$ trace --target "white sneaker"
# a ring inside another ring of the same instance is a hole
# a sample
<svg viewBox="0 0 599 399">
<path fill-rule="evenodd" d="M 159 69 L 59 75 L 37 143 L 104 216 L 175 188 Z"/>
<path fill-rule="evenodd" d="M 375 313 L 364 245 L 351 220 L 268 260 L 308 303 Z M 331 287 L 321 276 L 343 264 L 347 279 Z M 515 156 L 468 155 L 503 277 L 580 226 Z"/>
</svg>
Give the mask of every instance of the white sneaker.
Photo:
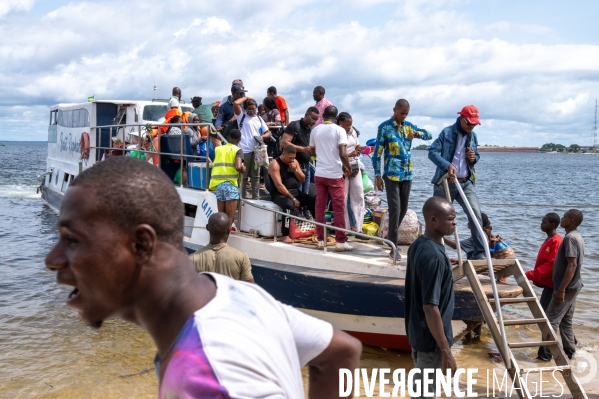
<svg viewBox="0 0 599 399">
<path fill-rule="evenodd" d="M 335 250 L 338 252 L 351 251 L 353 250 L 353 246 L 350 245 L 346 242 L 342 244 L 341 243 L 337 243 L 335 246 Z"/>
<path fill-rule="evenodd" d="M 317 247 L 320 249 L 323 249 L 325 246 L 325 242 L 323 241 L 318 241 Z"/>
</svg>

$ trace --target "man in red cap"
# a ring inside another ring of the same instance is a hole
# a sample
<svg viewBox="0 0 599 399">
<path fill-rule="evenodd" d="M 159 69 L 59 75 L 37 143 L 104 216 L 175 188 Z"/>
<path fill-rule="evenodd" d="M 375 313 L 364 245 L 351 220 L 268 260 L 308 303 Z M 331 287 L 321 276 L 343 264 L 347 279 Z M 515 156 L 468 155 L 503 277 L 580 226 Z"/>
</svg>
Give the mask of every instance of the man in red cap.
<svg viewBox="0 0 599 399">
<path fill-rule="evenodd" d="M 474 188 L 476 177 L 474 165 L 478 162 L 480 157 L 477 148 L 478 144 L 476 135 L 473 130 L 476 125 L 480 125 L 478 109 L 473 105 L 466 105 L 460 112 L 455 124 L 444 129 L 429 148 L 429 158 L 437 167 L 435 175 L 432 180 L 434 187 L 434 196 L 447 197 L 441 179 L 447 173 L 450 177 L 450 189 L 451 201 L 457 200 L 468 217 L 473 241 L 473 251 L 468 254 L 468 259 L 480 259 L 485 257 L 486 238 L 480 235 L 473 220 L 466 207 L 464 202 L 455 185 L 459 183 L 480 225 L 482 222 L 480 208 Z"/>
</svg>

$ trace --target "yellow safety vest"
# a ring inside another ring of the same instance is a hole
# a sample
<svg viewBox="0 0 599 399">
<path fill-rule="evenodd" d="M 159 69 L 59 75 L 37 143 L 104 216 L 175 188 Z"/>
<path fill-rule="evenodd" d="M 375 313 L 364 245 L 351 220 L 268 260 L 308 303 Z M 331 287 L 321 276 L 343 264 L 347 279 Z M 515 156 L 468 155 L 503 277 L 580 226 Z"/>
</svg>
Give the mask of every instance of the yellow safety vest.
<svg viewBox="0 0 599 399">
<path fill-rule="evenodd" d="M 238 186 L 238 178 L 239 174 L 235 167 L 235 161 L 236 155 L 240 148 L 233 144 L 227 143 L 226 145 L 217 147 L 215 149 L 215 157 L 211 174 L 209 189 L 211 190 L 215 190 L 217 185 L 227 181 L 231 182 L 233 185 Z"/>
</svg>

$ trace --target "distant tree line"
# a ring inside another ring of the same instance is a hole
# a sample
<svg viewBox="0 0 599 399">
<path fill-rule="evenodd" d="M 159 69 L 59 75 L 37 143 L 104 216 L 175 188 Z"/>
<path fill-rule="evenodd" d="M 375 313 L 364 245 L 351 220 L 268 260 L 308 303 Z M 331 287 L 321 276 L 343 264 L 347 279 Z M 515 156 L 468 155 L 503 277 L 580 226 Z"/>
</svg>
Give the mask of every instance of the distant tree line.
<svg viewBox="0 0 599 399">
<path fill-rule="evenodd" d="M 541 152 L 549 152 L 556 151 L 562 153 L 562 152 L 573 153 L 588 152 L 592 152 L 592 148 L 586 149 L 577 144 L 572 144 L 568 147 L 561 144 L 551 143 L 546 143 L 541 146 L 540 149 Z M 422 144 L 417 146 L 413 147 L 414 150 L 428 150 L 428 144 Z M 487 147 L 497 147 L 497 145 L 487 145 Z"/>
<path fill-rule="evenodd" d="M 540 149 L 541 152 L 550 152 L 554 151 L 559 152 L 565 152 L 574 153 L 585 152 L 589 151 L 592 152 L 592 148 L 588 149 L 583 148 L 577 144 L 572 144 L 568 147 L 561 144 L 551 143 L 546 143 L 541 146 Z"/>
</svg>

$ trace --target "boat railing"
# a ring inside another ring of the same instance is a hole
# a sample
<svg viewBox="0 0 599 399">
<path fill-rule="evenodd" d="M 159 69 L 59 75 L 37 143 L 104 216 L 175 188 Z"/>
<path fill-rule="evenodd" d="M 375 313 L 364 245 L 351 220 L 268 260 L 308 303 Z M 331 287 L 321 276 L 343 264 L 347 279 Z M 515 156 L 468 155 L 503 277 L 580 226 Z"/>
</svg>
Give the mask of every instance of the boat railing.
<svg viewBox="0 0 599 399">
<path fill-rule="evenodd" d="M 181 166 L 182 168 L 184 160 L 189 158 L 198 159 L 206 162 L 207 172 L 207 176 L 211 175 L 212 162 L 209 157 L 209 153 L 205 156 L 184 154 L 183 139 L 180 145 L 180 153 L 174 153 L 155 150 L 153 151 L 142 148 L 142 133 L 145 132 L 153 138 L 152 133 L 147 131 L 146 126 L 150 125 L 159 129 L 163 126 L 189 126 L 210 127 L 211 132 L 216 132 L 217 136 L 224 144 L 228 142 L 214 127 L 213 123 L 178 123 L 174 124 L 149 122 L 144 124 L 125 124 L 92 126 L 91 128 L 96 130 L 101 140 L 101 136 L 104 132 L 103 129 L 108 129 L 110 143 L 108 147 L 100 146 L 90 146 L 90 149 L 103 150 L 112 150 L 127 151 L 124 145 L 126 142 L 126 136 L 131 134 L 132 130 L 126 131 L 126 128 L 137 127 L 137 133 L 139 138 L 136 149 L 147 154 L 156 155 L 176 155 L 180 157 Z M 389 240 L 378 236 L 373 236 L 347 229 L 334 226 L 303 218 L 289 213 L 268 208 L 257 204 L 240 197 L 237 212 L 237 218 L 241 222 L 241 203 L 273 213 L 274 232 L 274 240 L 277 240 L 276 234 L 278 221 L 277 219 L 278 215 L 299 221 L 311 223 L 324 228 L 324 252 L 327 253 L 327 228 L 336 231 L 340 231 L 360 237 L 380 242 L 389 245 L 393 252 L 392 264 L 397 266 L 397 248 L 396 244 Z M 113 146 L 112 137 L 118 137 L 122 139 L 123 149 Z M 208 191 L 208 184 L 203 188 L 194 188 L 203 191 Z M 181 179 L 180 186 L 184 187 L 184 179 Z M 283 128 L 283 126 L 272 126 L 276 128 Z M 161 162 L 159 156 L 159 168 Z M 239 187 L 245 187 L 241 183 Z M 182 132 L 182 137 L 186 134 Z M 113 133 L 116 128 L 116 134 Z"/>
<path fill-rule="evenodd" d="M 507 339 L 505 331 L 499 297 L 489 245 L 485 245 L 485 252 L 487 263 L 488 271 L 496 307 L 497 318 L 499 323 L 504 353 L 509 353 Z M 481 237 L 485 237 L 486 235 L 473 210 L 460 184 L 456 181 L 455 185 L 462 199 L 468 213 L 478 233 Z M 455 230 L 456 249 L 458 253 L 458 262 L 460 270 L 460 276 L 464 275 L 460 243 L 457 228 Z M 449 174 L 445 174 L 436 184 L 439 185 L 443 184 L 447 198 L 451 203 L 449 184 L 450 177 Z M 510 369 L 510 362 L 509 358 L 505 358 L 506 368 Z"/>
<path fill-rule="evenodd" d="M 159 129 L 164 126 L 169 127 L 173 126 L 206 127 L 210 128 L 211 133 L 215 132 L 220 141 L 227 144 L 227 141 L 214 127 L 213 123 L 185 123 L 183 122 L 174 124 L 149 122 L 144 124 L 129 124 L 107 125 L 91 126 L 91 129 L 96 129 L 100 143 L 103 134 L 107 133 L 109 136 L 109 146 L 94 146 L 90 145 L 90 149 L 103 150 L 117 150 L 125 152 L 128 150 L 124 145 L 127 136 L 131 134 L 132 130 L 127 130 L 127 128 L 137 128 L 138 141 L 136 150 L 152 156 L 158 154 L 158 167 L 161 167 L 160 155 L 173 156 L 179 156 L 182 167 L 183 162 L 189 158 L 196 159 L 199 161 L 206 162 L 207 176 L 211 174 L 212 161 L 209 156 L 209 144 L 207 144 L 207 155 L 185 154 L 184 140 L 180 140 L 180 151 L 176 153 L 157 150 L 147 150 L 142 147 L 142 133 L 148 134 L 152 139 L 156 138 L 145 126 L 150 125 Z M 120 138 L 123 144 L 123 148 L 114 147 L 112 137 Z M 180 185 L 183 188 L 185 183 L 181 178 Z M 196 189 L 207 191 L 208 187 Z M 108 133 L 102 130 L 108 128 Z M 182 131 L 181 136 L 187 136 Z M 210 140 L 210 132 L 207 139 Z M 116 130 L 116 134 L 112 133 Z"/>
<path fill-rule="evenodd" d="M 294 215 L 289 213 L 268 208 L 255 203 L 247 199 L 240 199 L 241 202 L 250 206 L 273 213 L 274 240 L 277 240 L 276 234 L 278 222 L 277 217 L 279 215 L 296 220 L 313 224 L 324 228 L 324 247 L 323 249 L 326 254 L 327 250 L 327 229 L 331 229 L 335 231 L 340 231 L 357 236 L 381 242 L 390 246 L 393 251 L 393 265 L 397 265 L 396 253 L 397 255 L 397 247 L 393 242 L 387 239 L 376 236 L 373 236 L 347 229 L 319 222 Z"/>
</svg>

